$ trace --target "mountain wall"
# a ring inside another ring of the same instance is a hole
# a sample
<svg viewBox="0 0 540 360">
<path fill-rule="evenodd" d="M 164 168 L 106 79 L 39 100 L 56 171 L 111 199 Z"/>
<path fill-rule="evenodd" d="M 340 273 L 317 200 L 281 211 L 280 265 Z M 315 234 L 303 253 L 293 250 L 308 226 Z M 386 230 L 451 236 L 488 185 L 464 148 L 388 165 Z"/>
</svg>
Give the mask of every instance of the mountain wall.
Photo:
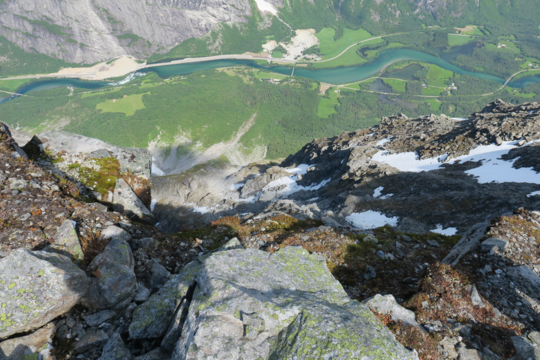
<svg viewBox="0 0 540 360">
<path fill-rule="evenodd" d="M 252 10 L 248 0 L 207 1 L 173 0 L 153 0 L 138 2 L 123 0 L 106 1 L 102 0 L 47 0 L 40 2 L 28 0 L 8 0 L 0 3 L 0 34 L 26 51 L 41 53 L 73 63 L 83 63 L 90 64 L 126 54 L 144 58 L 156 52 L 165 52 L 188 38 L 199 37 L 208 32 L 219 23 L 239 23 L 246 22 L 246 16 L 252 16 Z"/>
</svg>

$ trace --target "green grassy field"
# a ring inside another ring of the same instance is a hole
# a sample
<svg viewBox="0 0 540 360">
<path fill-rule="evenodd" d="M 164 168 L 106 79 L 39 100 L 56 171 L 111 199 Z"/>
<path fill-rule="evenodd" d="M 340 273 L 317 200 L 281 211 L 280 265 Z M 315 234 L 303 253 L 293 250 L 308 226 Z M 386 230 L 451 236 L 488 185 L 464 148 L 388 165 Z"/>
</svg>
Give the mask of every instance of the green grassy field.
<svg viewBox="0 0 540 360">
<path fill-rule="evenodd" d="M 261 79 L 277 79 L 282 80 L 289 77 L 289 76 L 284 75 L 276 73 L 264 71 L 256 70 L 254 70 L 253 73 L 256 78 L 260 80 Z"/>
<path fill-rule="evenodd" d="M 442 103 L 441 102 L 436 100 L 437 99 L 429 99 L 425 101 L 429 104 L 430 108 L 430 110 L 434 113 L 439 113 L 441 106 Z"/>
<path fill-rule="evenodd" d="M 446 91 L 445 90 L 438 87 L 430 87 L 428 86 L 427 88 L 423 88 L 422 91 L 422 95 L 426 95 L 435 96 L 440 95 L 442 92 Z"/>
<path fill-rule="evenodd" d="M 143 95 L 147 94 L 134 94 L 118 99 L 113 99 L 100 103 L 96 105 L 96 109 L 100 110 L 105 113 L 107 112 L 116 113 L 123 113 L 127 116 L 133 116 L 137 110 L 145 109 L 146 108 L 142 100 Z"/>
<path fill-rule="evenodd" d="M 381 39 L 373 39 L 375 40 L 368 41 L 359 45 L 351 47 L 347 51 L 337 58 L 333 60 L 324 62 L 315 62 L 313 65 L 314 68 L 318 69 L 338 67 L 342 67 L 360 65 L 365 63 L 369 60 L 367 60 L 358 55 L 357 50 L 368 44 L 376 44 L 384 41 Z M 372 51 L 376 54 L 378 53 L 377 49 Z"/>
<path fill-rule="evenodd" d="M 426 81 L 430 85 L 441 87 L 447 87 L 446 82 L 449 78 L 453 77 L 453 72 L 441 68 L 435 65 L 431 64 L 421 64 L 425 66 L 429 66 L 430 69 L 428 73 Z"/>
<path fill-rule="evenodd" d="M 384 79 L 382 80 L 384 84 L 392 88 L 393 91 L 398 92 L 405 92 L 406 90 L 406 84 L 407 82 L 403 80 L 389 79 Z"/>
<path fill-rule="evenodd" d="M 466 44 L 470 42 L 475 39 L 474 37 L 470 36 L 466 36 L 458 34 L 449 34 L 448 37 L 448 41 L 450 46 L 458 46 Z"/>
<path fill-rule="evenodd" d="M 338 93 L 336 93 L 336 88 L 331 88 L 327 90 L 328 94 L 328 97 L 324 96 L 319 98 L 318 111 L 318 116 L 321 118 L 327 118 L 331 115 L 336 113 L 336 106 L 339 105 L 338 97 Z"/>
<path fill-rule="evenodd" d="M 334 41 L 335 31 L 333 28 L 324 28 L 316 35 L 320 42 L 319 47 L 324 59 L 332 58 L 340 53 L 349 46 L 357 42 L 374 37 L 364 29 L 352 30 L 345 28 L 343 35 L 338 39 Z"/>
<path fill-rule="evenodd" d="M 284 54 L 282 52 L 278 51 L 273 51 L 272 53 L 272 57 L 275 58 L 282 58 Z"/>
<path fill-rule="evenodd" d="M 14 92 L 22 86 L 32 81 L 31 79 L 18 79 L 16 80 L 0 80 L 0 90 L 2 90 L 10 92 Z"/>
</svg>

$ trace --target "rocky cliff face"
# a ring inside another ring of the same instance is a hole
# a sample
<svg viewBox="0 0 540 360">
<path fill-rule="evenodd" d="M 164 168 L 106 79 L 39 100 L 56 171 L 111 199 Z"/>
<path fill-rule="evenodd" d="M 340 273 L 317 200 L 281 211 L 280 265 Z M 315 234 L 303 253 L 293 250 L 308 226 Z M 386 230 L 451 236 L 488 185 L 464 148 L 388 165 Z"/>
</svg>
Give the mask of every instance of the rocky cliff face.
<svg viewBox="0 0 540 360">
<path fill-rule="evenodd" d="M 154 181 L 161 205 L 155 205 L 158 218 L 166 212 L 164 188 L 200 206 L 184 204 L 182 216 L 173 221 L 180 210 L 169 204 L 167 226 L 184 226 L 176 233 L 163 233 L 143 218 L 98 197 L 93 191 L 114 187 L 113 203 L 121 191 L 132 195 L 119 198 L 144 207 L 124 170 L 141 179 L 148 174 L 149 155 L 145 151 L 116 147 L 91 139 L 61 132 L 30 136 L 0 126 L 0 359 L 37 358 L 53 360 L 72 358 L 141 360 L 199 358 L 349 358 L 463 360 L 540 359 L 540 221 L 536 149 L 540 104 L 510 105 L 497 101 L 463 122 L 442 116 L 411 119 L 400 116 L 383 119 L 380 126 L 312 142 L 280 164 L 259 164 L 240 169 L 206 167 L 179 177 L 164 177 Z M 188 228 L 210 219 L 216 219 L 197 228 Z M 452 201 L 443 201 L 446 191 Z M 473 200 L 464 206 L 460 199 Z"/>
<path fill-rule="evenodd" d="M 219 186 L 205 186 L 205 179 L 219 180 L 219 172 L 214 167 L 182 175 L 180 180 L 170 177 L 157 179 L 153 190 L 156 213 L 164 230 L 178 230 L 180 221 L 185 226 L 198 221 L 207 221 L 222 216 L 243 213 L 277 210 L 300 216 L 318 218 L 333 226 L 340 225 L 367 228 L 370 223 L 355 222 L 356 214 L 371 214 L 374 221 L 392 224 L 402 231 L 427 232 L 431 230 L 450 228 L 461 234 L 475 224 L 521 207 L 535 208 L 540 205 L 537 193 L 540 188 L 537 162 L 538 144 L 540 137 L 540 104 L 509 105 L 499 101 L 488 106 L 481 112 L 473 114 L 466 120 L 454 119 L 444 116 L 430 116 L 413 119 L 400 115 L 383 119 L 377 127 L 345 133 L 333 138 L 317 139 L 276 167 L 269 165 L 253 165 L 223 177 Z M 179 208 L 178 212 L 170 212 L 170 208 Z M 198 217 L 189 215 L 198 210 Z"/>
<path fill-rule="evenodd" d="M 30 0 L 9 0 L 0 3 L 0 34 L 26 51 L 35 51 L 70 62 L 90 64 L 126 54 L 144 58 L 156 52 L 161 53 L 166 52 L 188 38 L 199 37 L 208 32 L 220 22 L 235 23 L 247 22 L 245 16 L 251 16 L 251 6 L 248 0 L 206 1 L 171 0 L 154 0 L 139 2 L 124 0 L 105 1 L 97 0 L 82 0 L 70 1 L 54 0 L 37 3 Z"/>
</svg>

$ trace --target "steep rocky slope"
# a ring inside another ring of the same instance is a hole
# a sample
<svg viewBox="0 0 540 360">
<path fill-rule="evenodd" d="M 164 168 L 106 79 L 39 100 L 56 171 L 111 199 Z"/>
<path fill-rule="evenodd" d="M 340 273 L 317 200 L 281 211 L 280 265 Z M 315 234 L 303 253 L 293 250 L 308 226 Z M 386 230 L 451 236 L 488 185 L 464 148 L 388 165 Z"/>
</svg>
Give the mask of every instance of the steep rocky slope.
<svg viewBox="0 0 540 360">
<path fill-rule="evenodd" d="M 184 174 L 154 179 L 153 198 L 156 203 L 154 212 L 164 231 L 175 231 L 183 227 L 234 214 L 276 210 L 285 211 L 296 216 L 315 217 L 330 225 L 366 227 L 355 221 L 357 214 L 371 214 L 373 221 L 391 224 L 402 231 L 423 232 L 438 229 L 456 229 L 452 233 L 463 233 L 476 223 L 489 222 L 492 218 L 520 207 L 535 209 L 540 205 L 538 196 L 540 176 L 537 172 L 538 140 L 540 136 L 540 104 L 534 103 L 515 106 L 499 101 L 465 119 L 453 119 L 443 115 L 410 119 L 402 115 L 384 118 L 377 127 L 344 133 L 334 138 L 317 139 L 279 164 L 255 164 L 236 171 L 230 168 L 203 167 Z"/>
<path fill-rule="evenodd" d="M 146 151 L 114 147 L 96 140 L 61 132 L 32 137 L 0 126 L 0 359 L 172 359 L 214 357 L 280 359 L 313 357 L 399 359 L 540 359 L 540 217 L 534 197 L 538 190 L 536 145 L 539 104 L 508 105 L 497 101 L 465 122 L 438 116 L 410 120 L 400 116 L 384 119 L 379 127 L 315 141 L 280 164 L 258 164 L 227 175 L 220 187 L 196 176 L 205 171 L 208 179 L 233 169 L 207 167 L 184 176 L 179 186 L 173 178 L 155 179 L 153 193 L 168 187 L 191 188 L 184 201 L 206 198 L 210 206 L 224 206 L 236 216 L 218 217 L 225 212 L 202 214 L 206 209 L 182 209 L 184 221 L 168 219 L 170 226 L 183 226 L 175 233 L 163 233 L 142 215 L 145 201 L 164 210 L 135 185 L 146 183 L 151 161 Z M 432 185 L 453 180 L 453 192 L 491 208 L 465 207 L 459 203 L 436 207 L 445 193 Z M 225 192 L 232 198 L 210 202 Z M 405 197 L 398 202 L 383 203 L 395 197 Z M 169 204 L 169 214 L 179 212 Z M 422 189 L 410 192 L 411 184 Z M 201 223 L 214 216 L 210 225 Z M 399 207 L 412 201 L 405 211 Z M 498 190 L 492 197 L 482 195 Z M 432 219 L 426 214 L 438 211 Z"/>
</svg>

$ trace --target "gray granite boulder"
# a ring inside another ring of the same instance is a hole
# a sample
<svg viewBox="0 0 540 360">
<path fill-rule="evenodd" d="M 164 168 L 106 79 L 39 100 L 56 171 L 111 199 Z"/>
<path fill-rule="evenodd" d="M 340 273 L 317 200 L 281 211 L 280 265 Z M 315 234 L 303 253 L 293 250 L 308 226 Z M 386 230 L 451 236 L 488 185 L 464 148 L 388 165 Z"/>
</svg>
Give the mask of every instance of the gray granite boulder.
<svg viewBox="0 0 540 360">
<path fill-rule="evenodd" d="M 120 335 L 117 333 L 113 334 L 105 345 L 103 349 L 102 355 L 98 360 L 128 360 L 132 358 L 131 354 L 129 350 L 126 346 Z"/>
<path fill-rule="evenodd" d="M 136 175 L 150 179 L 150 174 L 152 158 L 148 150 L 140 148 L 136 148 L 120 147 L 106 143 L 100 140 L 62 131 L 47 131 L 37 135 L 43 144 L 44 149 L 56 153 L 64 151 L 68 154 L 82 154 L 90 158 L 100 158 L 110 156 L 116 158 L 119 162 L 122 172 L 130 172 Z"/>
<path fill-rule="evenodd" d="M 112 225 L 111 225 L 107 227 L 101 232 L 101 235 L 102 239 L 120 239 L 125 240 L 127 241 L 131 239 L 131 235 L 125 230 L 119 227 Z"/>
<path fill-rule="evenodd" d="M 95 258 L 87 268 L 93 275 L 87 295 L 82 300 L 82 304 L 92 309 L 119 308 L 128 304 L 135 295 L 137 288 L 136 277 L 134 271 L 134 259 L 130 248 L 128 244 L 125 240 L 117 239 L 113 239 L 107 246 L 104 251 Z"/>
<path fill-rule="evenodd" d="M 45 248 L 45 251 L 51 252 L 55 252 L 66 256 L 77 262 L 84 259 L 83 251 L 74 225 L 71 220 L 65 220 L 58 230 L 54 237 L 53 243 Z"/>
<path fill-rule="evenodd" d="M 114 191 L 113 206 L 116 211 L 123 213 L 130 218 L 136 220 L 154 224 L 156 221 L 153 215 L 138 197 L 129 185 L 124 179 L 116 179 L 116 186 Z"/>
<path fill-rule="evenodd" d="M 495 238 L 490 238 L 486 240 L 485 240 L 481 243 L 481 247 L 482 251 L 488 252 L 492 250 L 504 252 L 508 242 L 507 240 Z"/>
<path fill-rule="evenodd" d="M 202 265 L 197 261 L 193 261 L 184 267 L 180 273 L 176 275 L 172 275 L 169 279 L 158 292 L 150 297 L 149 300 L 136 308 L 133 315 L 133 319 L 129 327 L 130 339 L 157 338 L 163 336 L 167 330 L 173 318 L 178 307 L 185 296 L 196 275 L 200 270 Z"/>
<path fill-rule="evenodd" d="M 379 294 L 363 301 L 363 303 L 373 311 L 383 315 L 390 315 L 393 321 L 397 321 L 401 320 L 405 324 L 419 327 L 421 326 L 417 323 L 415 313 L 412 311 L 404 308 L 397 303 L 393 295 L 387 295 L 383 296 Z"/>
<path fill-rule="evenodd" d="M 86 294 L 88 287 L 88 280 L 85 273 L 63 255 L 41 251 L 32 252 L 21 248 L 12 252 L 6 257 L 0 260 L 0 339 L 19 333 L 33 330 L 42 326 L 58 316 L 67 312 Z"/>
<path fill-rule="evenodd" d="M 533 342 L 523 337 L 519 336 L 513 336 L 512 339 L 516 354 L 513 360 L 540 360 L 540 347 Z"/>
<path fill-rule="evenodd" d="M 53 338 L 55 334 L 56 328 L 53 323 L 50 323 L 29 335 L 11 339 L 0 342 L 0 360 L 23 359 L 33 359 L 32 355 L 37 359 L 41 351 L 46 350 L 52 343 Z"/>
<path fill-rule="evenodd" d="M 349 298 L 339 283 L 332 275 L 324 262 L 298 247 L 288 247 L 273 254 L 253 249 L 220 251 L 208 256 L 200 257 L 201 265 L 196 277 L 197 286 L 192 299 L 187 319 L 183 325 L 182 336 L 175 346 L 172 360 L 191 358 L 256 359 L 323 358 L 328 359 L 415 359 L 416 355 L 399 344 L 389 330 L 381 324 L 366 306 Z"/>
</svg>

